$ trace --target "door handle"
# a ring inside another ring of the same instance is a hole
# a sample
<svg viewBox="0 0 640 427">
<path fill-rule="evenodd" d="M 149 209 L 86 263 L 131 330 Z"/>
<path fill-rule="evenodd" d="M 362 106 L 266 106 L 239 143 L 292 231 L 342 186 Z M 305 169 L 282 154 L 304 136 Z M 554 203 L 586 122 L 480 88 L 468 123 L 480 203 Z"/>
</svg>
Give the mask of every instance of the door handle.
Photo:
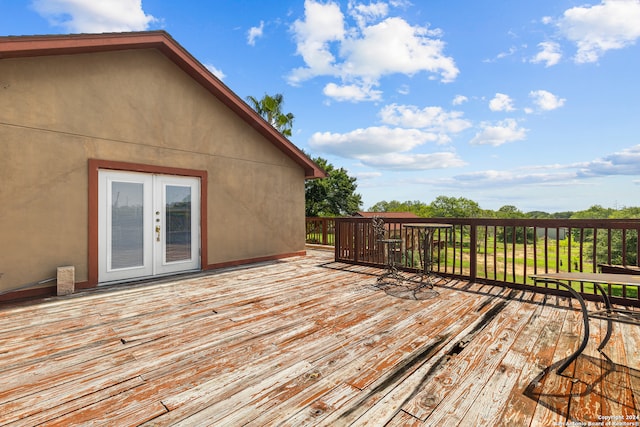
<svg viewBox="0 0 640 427">
<path fill-rule="evenodd" d="M 160 242 L 161 238 L 160 234 L 160 230 L 161 230 L 159 225 L 156 225 L 155 227 L 156 237 L 156 241 L 159 242 Z"/>
</svg>

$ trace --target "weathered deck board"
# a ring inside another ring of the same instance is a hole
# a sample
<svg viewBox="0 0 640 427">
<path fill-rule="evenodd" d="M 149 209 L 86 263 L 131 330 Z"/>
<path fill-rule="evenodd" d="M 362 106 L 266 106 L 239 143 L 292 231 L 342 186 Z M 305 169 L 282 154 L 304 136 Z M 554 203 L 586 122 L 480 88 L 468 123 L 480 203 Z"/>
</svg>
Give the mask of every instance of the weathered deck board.
<svg viewBox="0 0 640 427">
<path fill-rule="evenodd" d="M 461 337 L 466 336 L 466 331 L 481 322 L 483 310 L 487 310 L 495 300 L 495 296 L 482 296 L 473 303 L 467 302 L 461 306 L 458 312 L 447 310 L 447 316 L 442 317 L 429 333 L 431 338 L 425 345 L 406 355 L 403 359 L 381 371 L 376 382 L 370 384 L 362 390 L 365 394 L 329 416 L 326 421 L 329 424 L 349 424 L 359 419 L 365 412 L 389 398 L 395 402 L 389 408 L 393 414 L 401 408 L 397 403 L 405 399 L 421 383 L 421 379 L 432 367 L 436 363 L 457 344 Z M 399 384 L 405 384 L 410 376 L 417 379 L 417 384 L 406 384 L 410 389 L 403 388 L 400 392 L 400 397 L 393 395 Z M 389 415 L 376 414 L 365 418 L 379 421 Z"/>
<path fill-rule="evenodd" d="M 576 365 L 579 361 L 575 361 L 564 371 L 563 375 L 558 375 L 556 371 L 558 367 L 575 349 L 579 345 L 582 326 L 581 322 L 582 314 L 575 310 L 568 310 L 556 342 L 552 358 L 555 362 L 542 372 L 542 377 L 538 378 L 534 388 L 526 390 L 538 399 L 538 403 L 533 419 L 544 425 L 564 424 L 568 418 L 569 412 L 569 405 Z"/>
<path fill-rule="evenodd" d="M 633 397 L 632 401 L 626 402 L 629 407 L 635 408 L 635 414 L 640 415 L 640 365 L 637 364 L 640 357 L 640 329 L 635 326 L 623 324 L 617 325 L 614 326 L 620 331 L 618 336 L 623 336 L 623 342 L 626 358 L 625 363 L 619 368 L 628 375 L 629 387 Z M 606 348 L 604 350 L 607 355 L 612 356 L 614 355 Z"/>
<path fill-rule="evenodd" d="M 512 295 L 509 299 L 504 300 L 494 308 L 495 317 L 482 329 L 469 336 L 469 342 L 458 354 L 453 357 L 433 379 L 430 384 L 438 383 L 446 386 L 436 392 L 427 392 L 431 397 L 431 405 L 417 408 L 416 413 L 410 412 L 414 416 L 423 419 L 429 418 L 430 423 L 437 425 L 442 425 L 446 423 L 461 425 L 462 420 L 482 391 L 489 378 L 496 370 L 522 328 L 527 324 L 532 314 L 538 308 L 534 306 L 524 306 L 507 303 L 516 295 Z M 441 396 L 439 401 L 434 401 L 433 396 Z"/>
<path fill-rule="evenodd" d="M 482 401 L 482 405 L 487 405 L 486 410 L 482 409 L 481 421 L 485 421 L 487 425 L 509 425 L 518 426 L 530 424 L 538 401 L 537 397 L 526 393 L 531 386 L 532 382 L 536 382 L 540 373 L 554 362 L 553 354 L 560 330 L 567 312 L 547 303 L 545 296 L 534 301 L 542 306 L 540 312 L 533 315 L 528 326 L 514 343 L 511 350 L 504 360 L 505 369 L 504 373 L 497 371 L 494 376 L 503 377 L 500 385 L 502 394 L 510 394 L 503 401 L 497 398 L 488 404 Z M 499 385 L 488 383 L 486 393 L 491 394 L 495 393 L 494 388 Z M 471 416 L 474 412 L 469 412 L 467 418 Z M 511 376 L 513 371 L 517 371 L 516 375 Z M 489 411 L 495 409 L 492 416 Z"/>
<path fill-rule="evenodd" d="M 87 394 L 71 401 L 58 401 L 55 394 L 47 395 L 47 400 L 48 406 L 43 405 L 42 407 L 30 408 L 26 411 L 16 411 L 9 413 L 3 421 L 9 423 L 8 425 L 42 425 L 47 422 L 55 422 L 77 411 L 85 411 L 85 408 L 112 397 L 117 396 L 144 383 L 140 377 L 135 377 L 130 380 L 119 383 L 112 386 L 106 386 L 93 393 Z M 25 419 L 26 423 L 20 423 L 21 419 Z"/>
<path fill-rule="evenodd" d="M 626 353 L 625 344 L 626 337 L 622 334 L 622 329 L 620 324 L 614 324 L 613 329 L 612 339 L 603 350 L 605 355 L 611 355 L 611 362 L 602 357 L 596 352 L 593 357 L 592 363 L 597 364 L 601 367 L 601 378 L 598 378 L 597 384 L 602 395 L 603 409 L 599 415 L 617 414 L 623 416 L 625 420 L 634 419 L 636 414 L 640 415 L 636 408 L 632 390 L 629 369 L 625 366 L 628 362 Z M 604 331 L 605 324 L 605 320 L 600 320 Z"/>
<path fill-rule="evenodd" d="M 573 374 L 575 378 L 571 388 L 571 398 L 568 409 L 568 420 L 576 421 L 581 420 L 594 422 L 598 420 L 598 415 L 602 415 L 603 412 L 610 414 L 610 409 L 602 399 L 602 385 L 600 382 L 603 371 L 598 354 L 597 346 L 601 339 L 600 330 L 604 323 L 598 319 L 590 319 L 591 340 L 588 343 L 586 348 L 580 357 L 576 360 Z"/>
<path fill-rule="evenodd" d="M 533 310 L 520 310 L 517 316 L 527 316 L 526 321 L 520 332 L 516 334 L 510 348 L 506 353 L 495 370 L 489 374 L 487 380 L 474 403 L 464 415 L 460 421 L 463 425 L 471 424 L 482 425 L 497 425 L 503 420 L 501 414 L 505 412 L 507 403 L 512 391 L 517 387 L 521 372 L 530 356 L 532 347 L 537 339 L 538 334 L 528 333 L 527 329 L 531 327 L 548 312 L 547 308 L 543 303 L 543 297 L 538 295 L 537 304 L 526 305 Z M 506 340 L 502 340 L 501 344 L 506 344 Z"/>
<path fill-rule="evenodd" d="M 311 250 L 308 256 L 219 271 L 178 280 L 106 288 L 84 294 L 0 307 L 0 424 L 17 426 L 97 424 L 124 425 L 311 425 L 409 425 L 550 425 L 570 420 L 589 421 L 600 415 L 635 416 L 640 398 L 640 327 L 616 323 L 605 352 L 616 364 L 609 363 L 596 349 L 606 323 L 591 320 L 592 338 L 586 351 L 567 370 L 567 377 L 554 374 L 558 363 L 578 346 L 582 325 L 579 311 L 567 299 L 454 280 L 441 281 L 436 298 L 421 300 L 399 298 L 375 286 L 377 269 L 331 262 L 331 254 Z"/>
<path fill-rule="evenodd" d="M 527 304 L 514 313 L 513 325 L 507 318 L 502 322 L 508 326 L 502 330 L 496 330 L 498 341 L 488 346 L 485 364 L 492 363 L 493 369 L 486 369 L 482 376 L 476 375 L 475 399 L 471 401 L 471 396 L 465 396 L 465 401 L 469 399 L 466 409 L 462 404 L 453 415 L 447 415 L 446 421 L 455 421 L 462 425 L 500 425 L 504 420 L 497 415 L 505 412 L 505 407 L 514 389 L 517 385 L 522 370 L 530 356 L 531 347 L 537 338 L 537 334 L 530 333 L 527 329 L 532 327 L 536 320 L 542 318 L 546 307 L 542 304 Z M 466 351 L 470 354 L 482 350 L 471 347 Z M 500 316 L 509 316 L 509 312 L 505 311 Z"/>
</svg>

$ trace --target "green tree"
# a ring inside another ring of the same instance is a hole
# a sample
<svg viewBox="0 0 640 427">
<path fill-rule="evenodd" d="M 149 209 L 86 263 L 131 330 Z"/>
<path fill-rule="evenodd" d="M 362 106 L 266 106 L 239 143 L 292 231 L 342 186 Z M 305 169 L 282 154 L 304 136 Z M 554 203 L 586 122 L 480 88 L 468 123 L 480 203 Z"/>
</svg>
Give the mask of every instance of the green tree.
<svg viewBox="0 0 640 427">
<path fill-rule="evenodd" d="M 292 129 L 294 117 L 293 113 L 283 113 L 282 108 L 284 103 L 282 94 L 276 94 L 272 96 L 265 94 L 263 98 L 259 99 L 248 95 L 247 100 L 253 109 L 275 128 L 289 138 L 292 134 Z"/>
<path fill-rule="evenodd" d="M 391 202 L 383 201 L 374 204 L 369 210 L 373 212 L 411 212 L 421 217 L 430 217 L 430 207 L 422 202 L 418 201 L 410 201 L 400 202 L 395 200 L 389 201 Z"/>
<path fill-rule="evenodd" d="M 622 230 L 612 230 L 609 237 L 609 233 L 603 230 L 597 230 L 597 236 L 595 240 L 595 247 L 592 245 L 587 246 L 587 256 L 592 258 L 594 250 L 596 250 L 596 263 L 609 263 L 608 251 L 611 244 L 611 258 L 610 260 L 612 264 L 624 264 L 635 265 L 637 253 L 637 233 L 633 230 L 627 230 L 625 236 L 626 247 L 625 249 L 626 259 L 623 259 L 622 244 Z M 619 210 L 609 208 L 605 208 L 600 205 L 593 205 L 587 210 L 576 212 L 570 217 L 573 219 L 627 219 L 640 218 L 640 208 L 634 207 L 623 208 Z M 573 240 L 578 241 L 593 242 L 594 229 L 586 229 L 582 232 L 576 229 L 573 232 Z M 612 240 L 609 244 L 609 238 Z"/>
<path fill-rule="evenodd" d="M 397 212 L 402 210 L 398 210 L 403 206 L 402 202 L 395 200 L 388 202 L 385 200 L 378 202 L 369 208 L 368 210 L 372 212 Z"/>
<path fill-rule="evenodd" d="M 600 205 L 593 205 L 587 210 L 575 212 L 570 218 L 573 219 L 607 219 L 613 214 L 614 210 L 610 208 L 605 208 Z M 582 238 L 582 241 L 593 241 L 593 230 L 589 229 L 584 229 L 584 231 L 580 231 L 579 229 L 575 229 L 572 231 L 574 240 L 579 242 Z M 597 250 L 593 247 L 589 247 L 590 251 Z M 602 235 L 597 240 L 603 240 Z M 588 255 L 592 257 L 592 253 Z"/>
<path fill-rule="evenodd" d="M 610 217 L 614 213 L 614 209 L 609 208 L 605 208 L 600 205 L 593 205 L 588 209 L 584 211 L 575 212 L 571 217 L 573 219 L 605 219 Z"/>
<path fill-rule="evenodd" d="M 516 243 L 524 243 L 525 231 L 529 242 L 532 242 L 534 237 L 532 228 L 511 226 L 512 227 L 500 227 L 496 232 L 496 239 L 505 243 L 511 243 L 515 240 Z M 495 216 L 498 218 L 511 219 L 524 218 L 527 216 L 513 205 L 504 205 L 495 212 Z"/>
<path fill-rule="evenodd" d="M 552 214 L 551 217 L 555 219 L 567 219 L 571 218 L 574 213 L 573 211 L 564 211 L 562 212 L 557 212 Z"/>
<path fill-rule="evenodd" d="M 611 230 L 611 264 L 618 264 L 636 265 L 637 261 L 638 233 L 634 230 Z M 610 219 L 635 219 L 640 218 L 640 208 L 636 207 L 625 207 L 618 210 L 614 210 L 608 217 Z M 604 263 L 608 262 L 607 255 L 609 243 L 607 234 L 598 232 L 597 244 L 598 262 Z M 623 253 L 623 241 L 622 236 L 624 231 L 625 235 L 625 252 Z M 623 260 L 623 255 L 626 257 Z"/>
<path fill-rule="evenodd" d="M 521 212 L 518 208 L 513 205 L 505 205 L 500 207 L 496 213 L 497 218 L 524 218 L 525 214 Z"/>
<path fill-rule="evenodd" d="M 552 215 L 546 212 L 542 211 L 530 211 L 525 214 L 527 218 L 536 219 L 547 219 L 552 218 Z"/>
<path fill-rule="evenodd" d="M 349 176 L 344 168 L 337 169 L 325 159 L 318 157 L 313 159 L 327 174 L 326 178 L 311 180 L 307 180 L 305 184 L 305 213 L 307 217 L 318 216 L 337 216 L 352 215 L 360 210 L 362 204 L 361 195 L 355 192 L 357 187 L 356 178 Z"/>
<path fill-rule="evenodd" d="M 626 230 L 625 247 L 625 253 L 623 254 L 623 240 L 622 238 L 623 230 L 611 230 L 611 244 L 611 264 L 617 264 L 636 265 L 638 235 L 635 230 Z M 601 230 L 597 234 L 596 245 L 597 263 L 608 263 L 609 239 L 608 233 Z M 592 256 L 592 253 L 588 255 Z M 624 260 L 623 255 L 625 255 Z"/>
<path fill-rule="evenodd" d="M 483 212 L 477 202 L 466 198 L 460 197 L 459 198 L 443 196 L 439 196 L 430 204 L 431 212 L 433 217 L 467 218 L 476 218 L 481 216 Z"/>
<path fill-rule="evenodd" d="M 608 217 L 611 219 L 636 219 L 640 218 L 640 207 L 624 207 L 614 212 Z"/>
</svg>

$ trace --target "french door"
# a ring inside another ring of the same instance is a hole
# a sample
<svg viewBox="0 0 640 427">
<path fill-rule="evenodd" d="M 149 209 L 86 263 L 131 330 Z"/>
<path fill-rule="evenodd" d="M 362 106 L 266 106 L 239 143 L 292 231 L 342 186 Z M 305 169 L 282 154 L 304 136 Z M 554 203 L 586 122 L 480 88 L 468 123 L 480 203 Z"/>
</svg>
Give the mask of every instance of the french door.
<svg viewBox="0 0 640 427">
<path fill-rule="evenodd" d="M 200 178 L 105 170 L 100 170 L 98 174 L 98 282 L 103 283 L 200 269 Z"/>
</svg>

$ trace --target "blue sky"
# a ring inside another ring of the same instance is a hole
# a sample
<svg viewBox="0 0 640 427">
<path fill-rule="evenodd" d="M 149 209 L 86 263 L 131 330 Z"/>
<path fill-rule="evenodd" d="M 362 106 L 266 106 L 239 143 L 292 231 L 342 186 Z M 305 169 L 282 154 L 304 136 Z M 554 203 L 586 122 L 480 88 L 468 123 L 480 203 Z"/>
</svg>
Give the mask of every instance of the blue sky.
<svg viewBox="0 0 640 427">
<path fill-rule="evenodd" d="M 165 30 L 241 97 L 283 93 L 285 111 L 295 114 L 292 141 L 314 157 L 321 156 L 356 177 L 365 210 L 381 200 L 419 200 L 428 204 L 439 195 L 470 198 L 489 210 L 512 204 L 523 211 L 540 210 L 551 212 L 586 209 L 595 203 L 607 207 L 640 206 L 640 0 L 423 0 L 355 1 L 217 0 L 213 1 L 133 0 L 0 0 L 0 35 L 21 35 L 153 30 Z"/>
</svg>

